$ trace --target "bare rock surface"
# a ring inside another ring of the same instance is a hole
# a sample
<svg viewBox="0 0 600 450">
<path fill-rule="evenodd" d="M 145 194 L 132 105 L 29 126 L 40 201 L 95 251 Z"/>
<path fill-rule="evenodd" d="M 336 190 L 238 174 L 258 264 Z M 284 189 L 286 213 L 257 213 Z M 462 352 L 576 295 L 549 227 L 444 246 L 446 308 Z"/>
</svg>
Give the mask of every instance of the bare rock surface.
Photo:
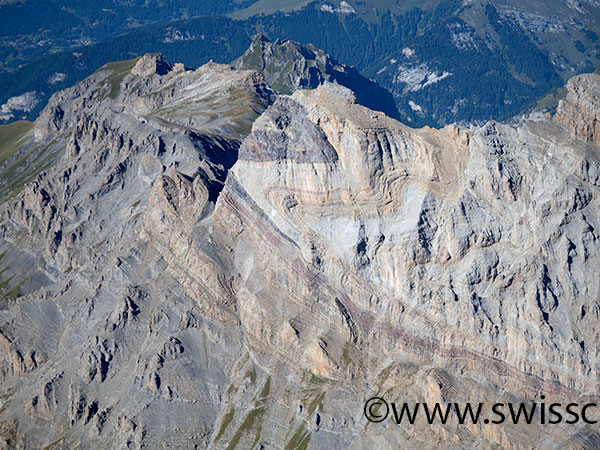
<svg viewBox="0 0 600 450">
<path fill-rule="evenodd" d="M 386 422 L 372 425 L 363 415 L 364 401 L 376 394 L 397 402 L 532 402 L 543 392 L 549 402 L 598 401 L 598 344 L 600 329 L 600 237 L 600 155 L 591 115 L 598 109 L 598 79 L 589 76 L 583 89 L 574 81 L 555 121 L 547 119 L 518 126 L 493 123 L 477 128 L 412 129 L 359 103 L 355 91 L 323 79 L 317 88 L 277 96 L 264 73 L 210 63 L 194 71 L 148 54 L 142 59 L 106 66 L 79 85 L 55 94 L 17 155 L 52 155 L 53 164 L 3 201 L 1 221 L 0 278 L 5 293 L 0 310 L 0 434 L 6 446 L 29 448 L 156 448 L 164 444 L 185 448 L 592 448 L 600 442 L 598 425 L 488 424 L 469 425 Z"/>
<path fill-rule="evenodd" d="M 571 129 L 575 134 L 588 140 L 600 141 L 600 75 L 595 73 L 578 75 L 570 79 L 567 85 L 567 95 L 565 99 L 560 101 L 556 116 L 556 119 Z"/>
<path fill-rule="evenodd" d="M 3 278 L 6 290 L 16 289 L 17 298 L 3 302 L 1 333 L 2 417 L 18 417 L 15 441 L 34 449 L 56 442 L 66 447 L 96 448 L 102 442 L 105 448 L 159 446 L 168 436 L 172 444 L 184 447 L 207 444 L 216 420 L 232 367 L 242 354 L 242 334 L 228 272 L 199 249 L 193 237 L 198 223 L 210 216 L 228 170 L 235 161 L 239 145 L 254 119 L 266 108 L 273 93 L 257 73 L 211 64 L 194 71 L 165 63 L 159 55 L 148 55 L 141 59 L 106 66 L 81 84 L 55 95 L 36 123 L 31 140 L 20 151 L 55 155 L 56 164 L 26 185 L 20 194 L 6 201 L 3 208 Z"/>
</svg>

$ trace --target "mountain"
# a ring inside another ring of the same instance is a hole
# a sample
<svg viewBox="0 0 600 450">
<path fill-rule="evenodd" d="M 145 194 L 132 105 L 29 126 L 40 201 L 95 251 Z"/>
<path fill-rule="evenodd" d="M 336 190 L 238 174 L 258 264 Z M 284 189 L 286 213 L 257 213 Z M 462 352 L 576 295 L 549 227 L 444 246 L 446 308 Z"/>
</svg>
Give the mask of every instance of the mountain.
<svg viewBox="0 0 600 450">
<path fill-rule="evenodd" d="M 592 2 L 581 2 L 577 8 L 566 2 L 456 1 L 404 2 L 399 6 L 394 2 L 344 2 L 353 8 L 343 8 L 341 2 L 323 2 L 309 5 L 300 12 L 254 17 L 260 29 L 273 30 L 270 35 L 314 44 L 344 63 L 354 65 L 365 75 L 392 92 L 404 122 L 416 126 L 426 125 L 439 126 L 455 122 L 484 122 L 491 119 L 508 118 L 520 112 L 577 73 L 591 71 L 599 64 L 598 31 L 600 16 L 599 4 Z"/>
<path fill-rule="evenodd" d="M 0 283 L 0 434 L 5 447 L 154 448 L 164 445 L 189 448 L 527 448 L 596 448 L 600 442 L 597 426 L 583 422 L 551 424 L 530 423 L 429 424 L 420 416 L 415 423 L 369 422 L 364 414 L 365 401 L 376 395 L 399 404 L 484 402 L 487 419 L 491 402 L 598 403 L 597 352 L 600 286 L 596 271 L 600 257 L 600 166 L 598 129 L 600 75 L 588 74 L 571 79 L 555 118 L 538 113 L 519 124 L 488 123 L 483 126 L 414 129 L 358 103 L 358 93 L 332 80 L 344 67 L 317 73 L 323 53 L 286 42 L 270 43 L 259 37 L 246 55 L 275 55 L 256 71 L 210 62 L 193 71 L 154 54 L 105 66 L 75 86 L 54 94 L 35 123 L 17 122 L 1 127 Z M 308 73 L 318 86 L 279 96 L 274 84 L 287 91 L 303 83 Z M 288 51 L 301 57 L 284 73 L 280 56 Z"/>
<path fill-rule="evenodd" d="M 2 358 L 3 438 L 13 445 L 37 448 L 43 442 L 67 445 L 77 441 L 89 445 L 111 434 L 105 446 L 157 445 L 172 435 L 174 443 L 206 442 L 219 411 L 207 412 L 220 397 L 239 352 L 242 338 L 229 276 L 212 255 L 198 253 L 188 234 L 210 217 L 228 170 L 235 161 L 241 137 L 249 133 L 253 120 L 267 107 L 273 94 L 256 73 L 210 63 L 192 72 L 180 64 L 166 64 L 159 55 L 148 55 L 144 58 L 107 65 L 78 85 L 54 95 L 33 128 L 22 128 L 11 149 L 6 149 L 2 175 L 4 205 L 19 205 L 18 210 L 6 209 L 8 223 L 28 223 L 18 236 L 28 236 L 20 244 L 10 238 L 3 239 L 2 259 L 11 274 L 3 278 L 2 333 Z M 3 321 L 13 314 L 26 318 L 12 308 L 31 295 L 42 308 L 27 328 L 37 348 L 27 351 L 21 347 L 14 328 Z M 12 392 L 27 397 L 24 415 L 14 429 L 9 408 L 22 409 L 5 397 Z M 154 408 L 142 413 L 155 396 L 173 422 L 160 425 Z M 24 387 L 20 383 L 40 368 L 48 388 Z M 81 436 L 54 435 L 65 429 L 80 429 Z M 179 426 L 194 430 L 193 435 L 177 433 Z M 206 276 L 196 272 L 198 264 L 206 264 Z M 166 309 L 159 297 L 176 303 Z M 177 237 L 171 232 L 175 227 L 183 233 Z M 165 349 L 155 354 L 156 343 Z M 181 253 L 173 253 L 173 246 L 179 246 Z M 65 352 L 57 350 L 64 345 L 70 348 Z"/>
<path fill-rule="evenodd" d="M 386 0 L 363 2 L 321 1 L 309 3 L 294 0 L 283 2 L 260 1 L 232 13 L 235 19 L 223 17 L 199 17 L 142 27 L 115 37 L 108 36 L 90 45 L 73 48 L 36 59 L 47 50 L 22 60 L 23 67 L 0 75 L 0 121 L 7 122 L 19 119 L 35 120 L 52 93 L 72 85 L 88 76 L 98 67 L 111 61 L 129 59 L 151 52 L 161 52 L 167 59 L 181 61 L 187 66 L 197 67 L 211 60 L 221 63 L 228 63 L 244 54 L 257 32 L 272 40 L 289 40 L 321 48 L 340 64 L 351 67 L 392 93 L 401 121 L 415 127 L 426 125 L 440 127 L 453 122 L 482 124 L 491 119 L 504 120 L 535 108 L 540 100 L 559 89 L 573 75 L 593 71 L 600 63 L 599 33 L 600 5 L 595 1 L 539 1 L 499 0 L 479 1 L 433 0 L 425 2 L 394 2 Z"/>
<path fill-rule="evenodd" d="M 342 65 L 321 50 L 311 45 L 302 45 L 289 40 L 284 42 L 279 40 L 274 43 L 260 33 L 255 38 L 247 51 L 231 64 L 238 69 L 248 69 L 258 71 L 277 92 L 284 94 L 290 94 L 299 89 L 315 88 L 327 81 L 336 83 L 349 88 L 356 94 L 359 103 L 372 109 L 386 113 L 390 117 L 399 118 L 399 114 L 396 108 L 393 97 L 389 92 L 372 81 L 362 76 L 355 68 Z"/>
</svg>

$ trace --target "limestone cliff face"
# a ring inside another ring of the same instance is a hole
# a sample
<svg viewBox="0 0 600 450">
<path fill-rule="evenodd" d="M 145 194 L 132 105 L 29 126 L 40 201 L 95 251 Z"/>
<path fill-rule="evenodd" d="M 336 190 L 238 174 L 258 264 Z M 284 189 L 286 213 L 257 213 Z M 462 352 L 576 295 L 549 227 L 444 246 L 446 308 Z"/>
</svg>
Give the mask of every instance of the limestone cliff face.
<svg viewBox="0 0 600 450">
<path fill-rule="evenodd" d="M 56 95 L 36 123 L 34 135 L 21 151 L 56 154 L 58 162 L 3 205 L 0 278 L 19 295 L 3 299 L 0 315 L 1 437 L 9 444 L 35 449 L 56 442 L 68 448 L 156 447 L 168 441 L 172 446 L 222 448 L 490 448 L 576 448 L 600 442 L 597 425 L 511 425 L 448 425 L 369 423 L 362 413 L 365 400 L 378 393 L 395 402 L 532 402 L 543 392 L 549 401 L 597 401 L 600 280 L 596 275 L 600 256 L 600 162 L 598 144 L 564 126 L 583 123 L 600 106 L 595 95 L 569 95 L 556 120 L 530 121 L 519 127 L 495 123 L 478 128 L 413 129 L 362 105 L 349 88 L 323 81 L 317 88 L 277 96 L 264 73 L 208 63 L 194 72 L 151 54 L 137 61 L 106 67 L 79 85 Z M 599 87 L 591 77 L 587 92 Z"/>
<path fill-rule="evenodd" d="M 600 75 L 592 73 L 577 76 L 570 79 L 567 85 L 567 95 L 565 99 L 560 101 L 556 116 L 557 121 L 565 125 L 573 131 L 573 133 L 588 140 L 600 141 Z"/>
<path fill-rule="evenodd" d="M 284 383 L 272 373 L 308 373 L 328 381 L 314 388 L 323 395 L 320 412 L 321 424 L 311 435 L 316 447 L 331 445 L 332 433 L 348 437 L 344 444 L 361 448 L 400 446 L 399 429 L 368 425 L 358 406 L 376 392 L 410 401 L 434 399 L 533 398 L 541 392 L 556 398 L 596 396 L 598 385 L 596 313 L 600 284 L 594 274 L 600 247 L 598 240 L 598 152 L 546 122 L 529 123 L 518 129 L 494 123 L 470 131 L 453 125 L 442 130 L 413 130 L 356 104 L 351 91 L 331 84 L 280 99 L 259 118 L 244 143 L 212 217 L 236 217 L 246 225 L 236 240 L 235 259 L 238 273 L 238 304 L 248 352 L 270 377 L 270 387 L 275 399 L 288 398 L 264 424 L 278 422 L 283 409 L 300 430 L 302 424 L 292 413 L 302 401 L 293 396 L 307 381 L 289 376 Z M 433 440 L 470 448 L 480 439 L 514 448 L 528 445 L 522 440 L 523 427 L 503 426 L 502 437 L 491 427 L 467 429 L 406 427 L 412 445 L 429 449 Z M 274 425 L 262 434 L 272 446 L 286 438 Z M 548 439 L 543 428 L 531 427 L 525 431 L 532 440 Z M 561 438 L 577 441 L 569 429 L 557 429 Z M 349 411 L 350 424 L 339 422 L 339 411 Z M 422 443 L 418 434 L 427 430 L 434 435 Z M 239 404 L 241 396 L 232 396 L 231 404 Z"/>
</svg>

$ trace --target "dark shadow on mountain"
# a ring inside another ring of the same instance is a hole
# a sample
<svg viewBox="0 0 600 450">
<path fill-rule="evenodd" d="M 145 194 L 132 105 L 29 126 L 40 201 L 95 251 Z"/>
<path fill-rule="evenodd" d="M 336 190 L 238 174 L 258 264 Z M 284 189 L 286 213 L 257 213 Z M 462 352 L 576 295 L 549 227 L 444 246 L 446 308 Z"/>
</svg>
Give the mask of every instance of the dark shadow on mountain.
<svg viewBox="0 0 600 450">
<path fill-rule="evenodd" d="M 347 69 L 347 73 L 338 73 L 334 79 L 337 83 L 350 89 L 355 93 L 358 103 L 370 109 L 383 112 L 388 116 L 400 121 L 400 114 L 397 108 L 392 95 L 389 91 L 372 81 L 361 75 L 354 67 Z"/>
<path fill-rule="evenodd" d="M 215 135 L 200 134 L 193 131 L 187 131 L 186 133 L 194 143 L 196 147 L 203 156 L 205 160 L 209 162 L 216 179 L 205 177 L 205 181 L 209 192 L 209 201 L 215 203 L 222 190 L 228 173 L 238 159 L 240 145 L 240 141 L 234 141 Z"/>
</svg>

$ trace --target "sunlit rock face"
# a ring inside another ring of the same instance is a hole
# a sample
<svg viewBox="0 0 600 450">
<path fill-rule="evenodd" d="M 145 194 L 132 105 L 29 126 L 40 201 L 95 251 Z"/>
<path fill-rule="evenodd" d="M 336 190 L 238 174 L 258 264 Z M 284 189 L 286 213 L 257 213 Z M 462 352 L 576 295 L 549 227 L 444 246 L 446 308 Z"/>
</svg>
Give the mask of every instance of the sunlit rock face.
<svg viewBox="0 0 600 450">
<path fill-rule="evenodd" d="M 576 77 L 556 117 L 514 125 L 490 123 L 478 128 L 413 129 L 363 105 L 351 89 L 319 78 L 316 88 L 279 96 L 264 73 L 210 63 L 194 71 L 149 54 L 140 60 L 107 66 L 77 86 L 55 95 L 15 155 L 40 155 L 52 163 L 10 196 L 4 197 L 0 270 L 4 293 L 0 313 L 1 437 L 10 445 L 36 449 L 57 442 L 65 447 L 112 448 L 172 446 L 223 448 L 579 448 L 599 443 L 598 425 L 484 424 L 429 424 L 421 417 L 413 424 L 369 423 L 362 412 L 365 401 L 376 394 L 400 403 L 533 402 L 544 394 L 547 402 L 584 402 L 598 400 L 599 279 L 600 163 L 594 112 L 598 107 L 598 77 Z"/>
<path fill-rule="evenodd" d="M 248 350 L 260 367 L 276 371 L 283 362 L 293 374 L 299 369 L 326 380 L 322 414 L 331 416 L 329 432 L 352 436 L 346 442 L 357 446 L 400 445 L 399 428 L 386 429 L 367 424 L 358 406 L 372 394 L 382 392 L 399 399 L 481 399 L 534 398 L 542 392 L 555 398 L 594 396 L 597 390 L 596 341 L 597 306 L 599 282 L 593 274 L 598 256 L 598 148 L 574 137 L 550 121 L 527 123 L 519 128 L 493 123 L 473 130 L 452 126 L 439 130 L 414 130 L 356 104 L 351 91 L 327 83 L 314 91 L 301 91 L 276 101 L 254 124 L 252 133 L 244 140 L 213 217 L 234 217 L 243 224 L 234 252 L 239 281 L 238 304 Z M 468 448 L 481 438 L 505 446 L 528 445 L 524 439 L 551 439 L 541 427 L 505 426 L 501 433 L 487 426 L 465 429 L 420 424 L 408 428 L 416 445 L 427 449 L 433 441 L 420 442 L 419 433 L 435 429 L 432 439 Z M 293 394 L 307 383 L 301 376 L 293 382 L 288 379 L 278 395 L 290 395 L 289 414 L 295 412 Z M 312 435 L 323 447 L 331 436 L 321 427 Z M 338 411 L 353 411 L 352 422 L 341 425 Z M 570 439 L 573 430 L 558 428 L 561 439 Z M 272 443 L 284 438 L 273 428 Z M 335 386 L 346 394 L 329 390 Z"/>
<path fill-rule="evenodd" d="M 567 85 L 567 95 L 565 99 L 560 101 L 556 117 L 557 121 L 565 125 L 572 130 L 575 134 L 588 140 L 600 141 L 600 75 L 593 73 L 576 76 L 570 79 Z"/>
</svg>

